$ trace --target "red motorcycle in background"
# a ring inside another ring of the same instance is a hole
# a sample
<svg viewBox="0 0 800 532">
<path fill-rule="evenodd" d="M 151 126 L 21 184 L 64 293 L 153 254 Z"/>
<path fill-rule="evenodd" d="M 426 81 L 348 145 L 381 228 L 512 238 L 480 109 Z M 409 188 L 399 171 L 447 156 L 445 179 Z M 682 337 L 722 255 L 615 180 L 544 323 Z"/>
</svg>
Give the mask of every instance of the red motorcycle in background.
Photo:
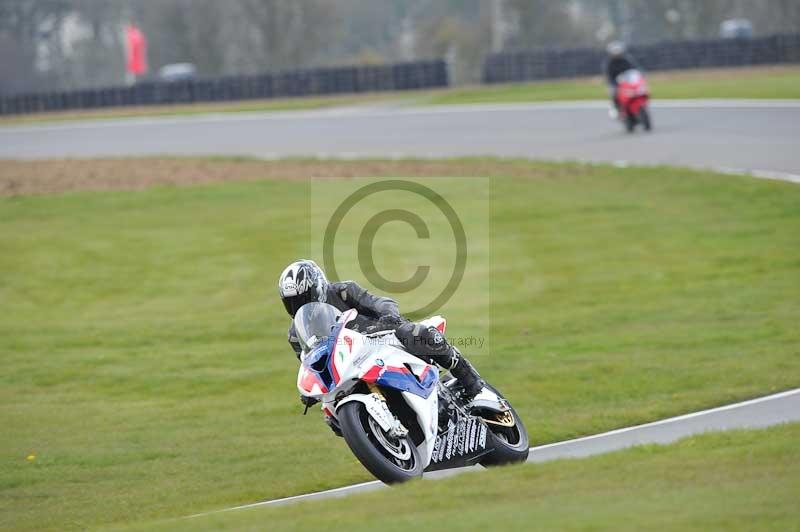
<svg viewBox="0 0 800 532">
<path fill-rule="evenodd" d="M 634 69 L 630 69 L 616 77 L 617 85 L 616 96 L 619 112 L 618 116 L 628 132 L 632 133 L 640 123 L 647 132 L 653 128 L 648 106 L 650 96 L 647 83 L 641 71 Z"/>
</svg>

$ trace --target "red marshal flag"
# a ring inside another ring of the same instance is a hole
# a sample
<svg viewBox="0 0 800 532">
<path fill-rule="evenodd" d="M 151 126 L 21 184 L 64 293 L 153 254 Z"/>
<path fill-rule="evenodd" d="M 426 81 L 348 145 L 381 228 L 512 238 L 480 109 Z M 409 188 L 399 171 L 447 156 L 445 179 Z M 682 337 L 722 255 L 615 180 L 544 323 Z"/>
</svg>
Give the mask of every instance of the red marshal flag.
<svg viewBox="0 0 800 532">
<path fill-rule="evenodd" d="M 147 44 L 145 36 L 139 28 L 132 24 L 127 27 L 126 31 L 127 71 L 132 74 L 137 75 L 141 75 L 147 73 Z"/>
</svg>

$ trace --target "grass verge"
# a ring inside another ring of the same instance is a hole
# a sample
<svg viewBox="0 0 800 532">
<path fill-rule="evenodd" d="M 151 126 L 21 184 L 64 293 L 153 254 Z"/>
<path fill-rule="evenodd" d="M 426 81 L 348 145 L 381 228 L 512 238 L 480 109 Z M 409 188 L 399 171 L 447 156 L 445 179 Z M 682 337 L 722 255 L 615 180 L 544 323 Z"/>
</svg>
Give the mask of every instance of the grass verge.
<svg viewBox="0 0 800 532">
<path fill-rule="evenodd" d="M 308 253 L 308 168 L 328 167 L 320 161 L 142 160 L 63 162 L 53 178 L 72 185 L 62 194 L 0 197 L 0 426 L 0 529 L 73 529 L 183 515 L 367 480 L 369 476 L 316 416 L 302 418 L 294 387 L 296 363 L 284 339 L 288 320 L 273 291 L 276 276 L 289 261 Z M 326 170 L 343 175 L 482 175 L 491 178 L 491 333 L 493 353 L 473 360 L 484 375 L 510 396 L 530 428 L 534 445 L 597 432 L 761 395 L 800 385 L 800 283 L 800 189 L 796 185 L 667 168 L 645 169 L 480 159 L 451 161 L 351 162 Z M 469 335 L 467 324 L 488 309 L 446 307 L 453 334 Z M 0 163 L 3 173 L 21 178 L 43 163 Z M 106 183 L 103 192 L 90 192 L 74 184 L 99 181 Z M 465 178 L 460 193 L 474 194 Z M 357 270 L 345 273 L 362 282 Z M 177 187 L 196 181 L 205 186 Z"/>
<path fill-rule="evenodd" d="M 581 460 L 564 460 L 538 465 L 526 465 L 485 472 L 471 472 L 458 477 L 434 482 L 417 482 L 396 488 L 334 500 L 309 502 L 283 507 L 251 509 L 149 525 L 141 529 L 164 527 L 175 530 L 307 530 L 323 528 L 331 523 L 346 525 L 348 530 L 373 530 L 378 522 L 382 530 L 439 530 L 444 522 L 450 530 L 483 530 L 501 528 L 512 530 L 664 530 L 705 532 L 711 530 L 797 530 L 798 514 L 797 501 L 800 494 L 800 448 L 795 444 L 800 436 L 800 423 L 761 430 L 709 434 L 688 438 L 668 446 L 645 446 Z"/>
<path fill-rule="evenodd" d="M 409 100 L 409 93 L 397 92 L 377 92 L 353 95 L 344 95 L 248 100 L 243 100 L 228 102 L 207 102 L 192 104 L 149 105 L 54 112 L 38 113 L 19 115 L 0 116 L 0 125 L 14 125 L 30 123 L 76 121 L 75 120 L 140 118 L 153 117 L 170 117 L 222 113 L 277 112 L 284 111 L 309 111 L 337 107 L 388 102 L 401 102 Z"/>
</svg>

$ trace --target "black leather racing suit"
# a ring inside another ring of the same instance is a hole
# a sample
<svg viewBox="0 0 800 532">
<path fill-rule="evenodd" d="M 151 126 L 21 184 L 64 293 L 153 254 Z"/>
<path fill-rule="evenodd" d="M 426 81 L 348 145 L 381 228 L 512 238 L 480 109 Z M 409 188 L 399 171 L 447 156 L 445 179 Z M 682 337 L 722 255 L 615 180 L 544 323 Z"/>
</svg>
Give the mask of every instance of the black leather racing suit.
<svg viewBox="0 0 800 532">
<path fill-rule="evenodd" d="M 394 329 L 395 335 L 409 353 L 429 363 L 435 363 L 450 370 L 470 394 L 476 395 L 484 385 L 478 374 L 467 360 L 461 356 L 458 350 L 452 347 L 437 329 L 408 321 L 401 316 L 397 303 L 391 298 L 372 295 L 352 280 L 328 284 L 325 302 L 344 312 L 352 307 L 358 311 L 358 317 L 348 324 L 348 328 L 361 332 L 374 332 L 379 330 Z M 288 340 L 299 359 L 301 349 L 293 323 L 288 330 Z"/>
<path fill-rule="evenodd" d="M 606 63 L 604 68 L 608 80 L 609 90 L 609 95 L 614 106 L 618 108 L 618 103 L 616 98 L 617 82 L 617 77 L 621 74 L 629 70 L 639 68 L 631 56 L 625 55 L 610 58 Z"/>
</svg>

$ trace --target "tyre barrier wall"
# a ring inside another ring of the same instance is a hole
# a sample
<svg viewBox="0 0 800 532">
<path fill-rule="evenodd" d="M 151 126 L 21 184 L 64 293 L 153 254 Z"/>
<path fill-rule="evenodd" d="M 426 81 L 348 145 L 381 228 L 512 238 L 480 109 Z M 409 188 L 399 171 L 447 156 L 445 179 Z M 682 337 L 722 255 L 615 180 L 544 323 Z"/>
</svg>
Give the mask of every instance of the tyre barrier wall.
<svg viewBox="0 0 800 532">
<path fill-rule="evenodd" d="M 629 51 L 638 64 L 647 71 L 717 67 L 746 66 L 800 62 L 800 33 L 751 39 L 726 39 L 683 41 L 670 41 L 647 45 L 631 46 Z M 547 48 L 534 50 L 492 54 L 484 61 L 483 83 L 500 83 L 600 75 L 606 56 L 605 50 L 592 48 Z"/>
<path fill-rule="evenodd" d="M 180 104 L 203 102 L 214 102 L 357 93 L 365 92 L 413 90 L 448 86 L 447 66 L 444 60 L 434 60 L 375 66 L 341 67 L 300 70 L 250 76 L 235 76 L 213 79 L 166 82 L 142 82 L 131 86 L 0 96 L 0 115 L 6 115 L 54 111 L 77 110 L 124 106 Z"/>
</svg>

